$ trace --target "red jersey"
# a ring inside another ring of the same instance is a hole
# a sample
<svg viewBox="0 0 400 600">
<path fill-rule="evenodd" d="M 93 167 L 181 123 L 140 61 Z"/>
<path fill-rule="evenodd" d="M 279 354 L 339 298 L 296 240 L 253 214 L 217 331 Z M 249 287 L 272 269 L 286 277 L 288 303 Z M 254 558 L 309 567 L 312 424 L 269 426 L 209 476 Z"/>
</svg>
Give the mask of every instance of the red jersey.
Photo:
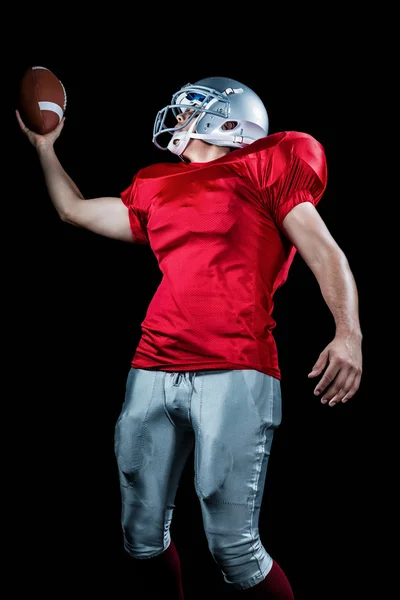
<svg viewBox="0 0 400 600">
<path fill-rule="evenodd" d="M 301 202 L 318 203 L 326 187 L 327 179 L 326 157 L 322 145 L 307 133 L 283 132 L 270 135 L 251 144 L 212 161 L 200 163 L 159 163 L 139 170 L 129 187 L 121 193 L 122 200 L 129 209 L 130 224 L 136 243 L 150 243 L 163 277 L 148 307 L 145 318 L 141 324 L 142 334 L 131 364 L 135 368 L 175 371 L 222 369 L 254 369 L 281 379 L 273 330 L 276 324 L 272 316 L 274 293 L 285 281 L 296 250 L 282 230 L 282 222 L 290 210 Z"/>
</svg>

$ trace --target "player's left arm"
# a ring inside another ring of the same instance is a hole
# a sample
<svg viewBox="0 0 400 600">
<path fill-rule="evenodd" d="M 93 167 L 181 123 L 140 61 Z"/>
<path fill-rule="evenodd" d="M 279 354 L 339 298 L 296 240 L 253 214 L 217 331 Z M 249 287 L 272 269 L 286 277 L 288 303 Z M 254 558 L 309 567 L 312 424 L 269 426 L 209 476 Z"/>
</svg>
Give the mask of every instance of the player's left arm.
<svg viewBox="0 0 400 600">
<path fill-rule="evenodd" d="M 322 393 L 321 402 L 332 406 L 340 402 L 345 402 L 356 393 L 360 385 L 362 370 L 362 334 L 359 320 L 357 287 L 346 256 L 334 239 L 312 202 L 303 202 L 294 207 L 283 220 L 282 227 L 286 235 L 294 245 L 317 279 L 324 299 L 333 316 L 336 326 L 335 337 L 320 355 L 308 377 L 316 377 L 325 371 L 314 391 L 316 395 Z"/>
</svg>

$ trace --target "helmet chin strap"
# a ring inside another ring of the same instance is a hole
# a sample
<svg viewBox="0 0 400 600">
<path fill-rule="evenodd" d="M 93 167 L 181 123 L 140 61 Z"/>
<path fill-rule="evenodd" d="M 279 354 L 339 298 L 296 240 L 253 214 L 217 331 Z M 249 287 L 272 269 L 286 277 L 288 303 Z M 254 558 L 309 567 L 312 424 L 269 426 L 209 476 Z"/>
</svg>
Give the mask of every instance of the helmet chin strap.
<svg viewBox="0 0 400 600">
<path fill-rule="evenodd" d="M 190 126 L 188 130 L 184 131 L 179 131 L 174 134 L 169 143 L 167 147 L 172 153 L 181 156 L 185 150 L 190 140 L 195 134 L 192 133 L 195 127 L 200 115 L 194 119 Z"/>
<path fill-rule="evenodd" d="M 216 133 L 204 134 L 193 133 L 197 123 L 202 115 L 200 113 L 192 122 L 188 130 L 176 132 L 172 137 L 167 147 L 172 153 L 179 156 L 184 162 L 188 162 L 182 155 L 191 139 L 199 139 L 211 144 L 222 146 L 233 143 L 238 145 L 235 147 L 243 147 L 250 144 L 255 140 L 251 138 L 229 134 Z"/>
<path fill-rule="evenodd" d="M 247 137 L 219 134 L 201 134 L 193 133 L 190 131 L 177 132 L 171 139 L 168 145 L 168 149 L 173 153 L 179 156 L 183 161 L 182 155 L 191 139 L 199 139 L 210 144 L 213 144 L 221 146 L 225 146 L 231 143 L 237 144 L 237 147 L 243 147 L 252 143 L 255 139 Z"/>
<path fill-rule="evenodd" d="M 167 147 L 172 153 L 181 156 L 185 150 L 191 138 L 189 131 L 185 131 L 181 132 L 178 132 L 174 134 L 169 143 Z"/>
</svg>

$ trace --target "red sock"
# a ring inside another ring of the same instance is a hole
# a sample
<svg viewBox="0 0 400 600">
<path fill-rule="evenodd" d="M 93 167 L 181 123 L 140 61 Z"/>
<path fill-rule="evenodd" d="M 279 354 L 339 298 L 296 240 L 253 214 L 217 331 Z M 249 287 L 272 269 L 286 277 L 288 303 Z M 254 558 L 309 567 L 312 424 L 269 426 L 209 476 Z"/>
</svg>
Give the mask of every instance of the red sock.
<svg viewBox="0 0 400 600">
<path fill-rule="evenodd" d="M 267 576 L 260 582 L 254 586 L 245 590 L 247 598 L 257 600 L 294 600 L 294 595 L 288 579 L 276 561 L 273 561 L 272 567 Z"/>
<path fill-rule="evenodd" d="M 164 597 L 173 600 L 184 600 L 184 597 L 182 584 L 180 559 L 176 548 L 172 540 L 169 546 L 164 552 L 153 558 L 145 559 L 140 559 L 136 561 L 138 572 L 141 576 L 141 589 L 145 590 L 143 598 L 154 597 L 150 594 L 157 593 L 162 588 Z"/>
</svg>

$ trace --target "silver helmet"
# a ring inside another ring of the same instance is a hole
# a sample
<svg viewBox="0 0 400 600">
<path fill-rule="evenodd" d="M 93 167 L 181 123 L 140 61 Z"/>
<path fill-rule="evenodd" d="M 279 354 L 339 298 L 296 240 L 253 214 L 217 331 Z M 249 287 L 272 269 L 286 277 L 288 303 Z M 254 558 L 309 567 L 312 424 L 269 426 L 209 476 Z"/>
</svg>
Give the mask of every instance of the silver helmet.
<svg viewBox="0 0 400 600">
<path fill-rule="evenodd" d="M 259 96 L 247 86 L 233 79 L 222 77 L 208 77 L 200 80 L 193 84 L 189 83 L 173 94 L 170 104 L 159 111 L 155 119 L 153 130 L 153 142 L 160 150 L 169 150 L 176 155 L 182 155 L 191 138 L 200 139 L 211 144 L 236 148 L 240 148 L 268 135 L 269 121 L 267 111 Z M 189 118 L 182 124 L 176 122 L 177 116 L 188 110 L 194 111 Z M 173 136 L 163 145 L 159 137 L 165 134 Z M 227 122 L 232 122 L 229 129 L 223 127 Z M 189 124 L 188 130 L 181 130 Z"/>
</svg>

